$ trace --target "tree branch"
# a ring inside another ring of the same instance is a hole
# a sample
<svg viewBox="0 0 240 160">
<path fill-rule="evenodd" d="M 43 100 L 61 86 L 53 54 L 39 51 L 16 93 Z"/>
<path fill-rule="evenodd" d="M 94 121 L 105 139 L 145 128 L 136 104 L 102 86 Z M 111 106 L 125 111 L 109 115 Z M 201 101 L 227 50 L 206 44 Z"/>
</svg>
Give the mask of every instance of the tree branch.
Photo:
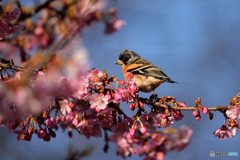
<svg viewBox="0 0 240 160">
<path fill-rule="evenodd" d="M 0 68 L 11 69 L 15 71 L 27 72 L 36 73 L 38 73 L 36 71 L 28 69 L 24 69 L 24 68 L 17 66 L 15 66 L 12 60 L 10 60 L 0 59 Z"/>
<path fill-rule="evenodd" d="M 41 10 L 48 7 L 51 2 L 56 1 L 54 0 L 47 0 L 47 1 L 43 3 L 36 7 L 36 10 L 35 8 L 34 13 L 23 13 L 21 10 L 22 13 L 18 20 L 19 21 L 23 21 L 28 18 L 33 16 L 37 14 L 36 13 L 40 12 Z M 17 4 L 20 9 L 21 9 L 21 5 L 19 1 L 17 1 Z"/>
<path fill-rule="evenodd" d="M 159 107 L 167 109 L 170 108 L 176 110 L 193 110 L 193 111 L 197 109 L 195 106 L 191 107 L 177 107 L 169 105 L 164 104 L 160 102 L 154 102 L 148 99 L 139 98 L 139 100 L 146 104 L 151 106 L 154 107 Z M 209 107 L 208 110 L 211 111 L 218 111 L 227 110 L 228 108 L 228 106 L 216 106 L 212 107 Z"/>
<path fill-rule="evenodd" d="M 140 98 L 139 96 L 139 100 L 143 103 L 149 105 L 153 107 L 159 107 L 167 109 L 172 108 L 170 109 L 179 110 L 184 110 L 188 111 L 191 110 L 193 111 L 197 109 L 198 108 L 194 106 L 192 107 L 178 107 L 161 103 L 162 102 L 155 102 L 152 100 L 145 98 Z M 15 71 L 28 72 L 37 73 L 36 71 L 28 69 L 25 69 L 21 67 L 17 66 L 14 65 L 13 60 L 10 60 L 0 59 L 0 70 L 1 68 L 1 67 L 7 69 L 11 69 Z M 209 111 L 220 111 L 227 110 L 228 108 L 228 106 L 217 106 L 213 107 L 209 107 L 208 110 Z"/>
</svg>

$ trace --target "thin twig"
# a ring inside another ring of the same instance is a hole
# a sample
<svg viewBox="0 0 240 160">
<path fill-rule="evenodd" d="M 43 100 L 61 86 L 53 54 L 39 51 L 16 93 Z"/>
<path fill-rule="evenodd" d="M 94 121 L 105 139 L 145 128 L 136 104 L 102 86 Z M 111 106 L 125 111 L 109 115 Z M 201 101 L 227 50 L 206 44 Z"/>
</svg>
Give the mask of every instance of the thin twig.
<svg viewBox="0 0 240 160">
<path fill-rule="evenodd" d="M 0 67 L 7 69 L 11 69 L 15 71 L 27 72 L 38 73 L 36 71 L 28 69 L 22 68 L 23 67 L 16 66 L 10 63 L 6 63 L 0 62 Z"/>
<path fill-rule="evenodd" d="M 22 13 L 18 20 L 19 21 L 24 21 L 26 19 L 35 15 L 43 9 L 48 7 L 51 2 L 56 1 L 54 0 L 47 0 L 47 1 L 43 3 L 36 7 L 36 10 L 35 8 L 34 13 L 30 13 L 26 14 Z M 21 7 L 20 2 L 17 2 L 18 6 Z"/>
</svg>

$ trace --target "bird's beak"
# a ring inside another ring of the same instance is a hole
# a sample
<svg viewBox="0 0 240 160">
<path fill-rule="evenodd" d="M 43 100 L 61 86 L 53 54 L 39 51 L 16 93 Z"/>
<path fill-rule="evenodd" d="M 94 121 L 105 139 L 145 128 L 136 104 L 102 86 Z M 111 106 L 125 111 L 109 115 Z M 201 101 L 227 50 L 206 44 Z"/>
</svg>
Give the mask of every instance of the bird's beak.
<svg viewBox="0 0 240 160">
<path fill-rule="evenodd" d="M 119 59 L 116 63 L 116 64 L 121 65 L 124 63 L 120 60 Z"/>
</svg>

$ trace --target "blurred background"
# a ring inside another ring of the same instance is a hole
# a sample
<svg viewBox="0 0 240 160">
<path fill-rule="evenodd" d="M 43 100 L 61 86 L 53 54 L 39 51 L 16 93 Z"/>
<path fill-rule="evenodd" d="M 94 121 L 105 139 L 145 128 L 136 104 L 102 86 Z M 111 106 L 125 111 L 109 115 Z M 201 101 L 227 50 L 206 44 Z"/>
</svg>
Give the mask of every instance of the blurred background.
<svg viewBox="0 0 240 160">
<path fill-rule="evenodd" d="M 173 96 L 177 98 L 177 101 L 184 102 L 189 106 L 193 106 L 196 98 L 201 96 L 202 100 L 202 104 L 208 107 L 220 105 L 228 105 L 232 97 L 240 91 L 240 10 L 240 1 L 236 0 L 232 0 L 228 1 L 224 0 L 185 0 L 181 1 L 177 0 L 127 0 L 114 0 L 109 2 L 109 7 L 115 6 L 121 19 L 125 20 L 126 24 L 122 29 L 112 35 L 104 35 L 104 24 L 93 25 L 84 31 L 83 36 L 83 43 L 89 53 L 89 58 L 93 67 L 97 68 L 101 70 L 106 69 L 109 75 L 115 74 L 117 78 L 124 79 L 122 72 L 121 67 L 115 64 L 122 50 L 126 49 L 134 51 L 157 66 L 164 69 L 164 72 L 175 81 L 181 84 L 173 84 L 165 83 L 155 90 L 158 96 Z M 57 137 L 49 142 L 42 142 L 42 140 L 34 137 L 30 143 L 24 141 L 18 142 L 15 134 L 10 133 L 4 128 L 0 128 L 0 160 L 23 159 L 65 159 L 67 154 L 67 147 L 72 146 L 73 150 L 83 150 L 87 148 L 93 148 L 92 154 L 82 159 L 100 160 L 101 159 L 123 159 L 115 155 L 116 148 L 112 143 L 107 154 L 103 152 L 104 142 L 103 138 L 96 139 L 94 138 L 87 139 L 76 132 L 75 131 L 71 139 L 67 136 L 67 132 L 58 131 Z M 224 121 L 222 114 L 214 112 L 214 118 L 211 122 L 207 117 L 203 115 L 201 121 L 196 121 L 192 113 L 185 111 L 183 120 L 175 123 L 173 127 L 179 128 L 183 124 L 190 126 L 194 132 L 192 140 L 189 146 L 181 152 L 171 152 L 166 155 L 166 160 L 177 159 L 191 160 L 214 159 L 240 159 L 240 134 L 238 131 L 236 136 L 225 140 L 220 140 L 212 134 L 216 129 L 221 127 Z M 209 157 L 210 151 L 221 152 L 238 152 L 239 157 Z M 149 97 L 150 94 L 139 93 L 143 97 Z M 141 159 L 141 157 L 135 156 L 127 159 Z M 127 104 L 122 104 L 122 108 L 128 109 Z"/>
</svg>

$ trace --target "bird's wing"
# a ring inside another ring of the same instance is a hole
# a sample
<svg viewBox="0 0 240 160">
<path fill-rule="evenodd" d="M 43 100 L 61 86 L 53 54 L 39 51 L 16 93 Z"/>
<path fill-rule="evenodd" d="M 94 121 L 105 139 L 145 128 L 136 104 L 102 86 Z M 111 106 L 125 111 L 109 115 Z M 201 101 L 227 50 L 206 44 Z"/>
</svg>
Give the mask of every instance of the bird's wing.
<svg viewBox="0 0 240 160">
<path fill-rule="evenodd" d="M 127 70 L 127 72 L 132 72 L 134 74 L 139 75 L 143 75 L 147 77 L 154 77 L 154 78 L 162 80 L 168 82 L 173 83 L 177 83 L 173 81 L 166 75 L 166 74 L 162 72 L 164 70 L 160 68 L 151 64 L 152 65 L 140 65 L 137 67 L 130 69 Z"/>
<path fill-rule="evenodd" d="M 134 74 L 138 74 L 146 76 L 149 76 L 157 78 L 163 77 L 167 77 L 167 75 L 166 75 L 161 71 L 164 71 L 160 68 L 153 65 L 140 65 L 138 66 L 137 66 L 131 69 L 128 69 L 127 72 L 132 72 Z"/>
</svg>

